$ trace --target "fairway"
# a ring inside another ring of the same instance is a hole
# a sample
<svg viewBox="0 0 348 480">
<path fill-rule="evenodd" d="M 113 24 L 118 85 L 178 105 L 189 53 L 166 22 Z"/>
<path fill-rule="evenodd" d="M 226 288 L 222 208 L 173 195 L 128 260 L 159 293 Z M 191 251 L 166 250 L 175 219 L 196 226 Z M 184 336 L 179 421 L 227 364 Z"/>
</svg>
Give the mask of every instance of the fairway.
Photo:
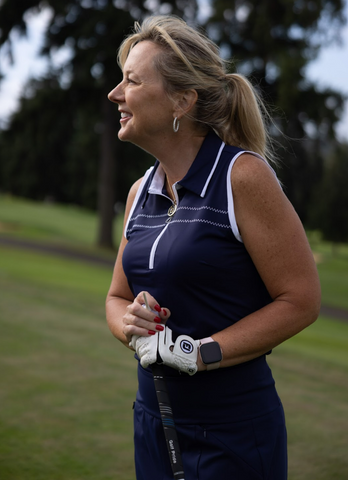
<svg viewBox="0 0 348 480">
<path fill-rule="evenodd" d="M 136 362 L 132 354 L 110 335 L 105 319 L 104 304 L 112 273 L 111 267 L 0 245 L 0 366 L 1 376 L 0 399 L 0 480 L 135 480 L 133 460 L 132 407 L 137 386 Z M 348 476 L 347 436 L 348 426 L 348 322 L 321 317 L 312 326 L 274 350 L 269 360 L 286 413 L 289 442 L 289 480 L 346 480 Z M 346 249 L 341 257 L 332 258 L 325 249 L 319 267 L 326 304 L 345 308 L 348 277 Z M 32 232 L 31 224 L 35 224 L 35 240 L 44 238 L 51 245 L 59 237 L 63 243 L 92 250 L 91 241 L 84 244 L 67 236 L 59 227 L 65 223 L 51 220 L 52 229 L 34 219 L 27 224 L 17 216 L 19 234 L 25 238 L 22 223 Z M 80 217 L 72 210 L 77 226 L 74 236 L 81 232 L 87 216 Z M 52 217 L 56 210 L 49 207 Z"/>
<path fill-rule="evenodd" d="M 269 360 L 275 378 L 278 391 L 284 405 L 287 423 L 289 447 L 289 480 L 329 480 L 334 479 L 343 480 L 348 478 L 347 438 L 348 422 L 348 357 L 347 353 L 348 339 L 348 324 L 320 317 L 316 323 L 297 336 L 291 339 L 275 349 Z"/>
<path fill-rule="evenodd" d="M 75 261 L 66 261 L 45 255 L 33 254 L 1 247 L 0 252 L 0 353 L 1 384 L 0 395 L 0 480 L 31 480 L 134 479 L 132 435 L 132 405 L 136 389 L 136 373 L 134 355 L 115 341 L 107 329 L 104 313 L 104 299 L 111 277 L 112 269 L 103 267 L 92 267 Z"/>
<path fill-rule="evenodd" d="M 136 389 L 135 361 L 132 354 L 114 340 L 108 330 L 104 317 L 104 299 L 111 277 L 111 268 L 92 266 L 47 255 L 35 254 L 4 247 L 0 249 L 0 280 L 1 296 L 0 339 L 2 387 L 0 393 L 0 476 L 1 480 L 60 480 L 105 479 L 134 480 L 132 433 L 132 405 Z M 314 325 L 276 349 L 269 358 L 286 411 L 289 436 L 289 479 L 294 480 L 348 479 L 348 461 L 346 453 L 348 422 L 348 360 L 347 356 L 348 324 L 321 317 Z"/>
</svg>

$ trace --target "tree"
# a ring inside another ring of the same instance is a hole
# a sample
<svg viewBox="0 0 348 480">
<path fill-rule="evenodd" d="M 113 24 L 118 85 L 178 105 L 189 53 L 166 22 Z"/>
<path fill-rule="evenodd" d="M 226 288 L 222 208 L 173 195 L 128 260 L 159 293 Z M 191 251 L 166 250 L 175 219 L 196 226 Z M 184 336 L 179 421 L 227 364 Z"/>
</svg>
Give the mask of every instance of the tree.
<svg viewBox="0 0 348 480">
<path fill-rule="evenodd" d="M 100 223 L 98 237 L 98 244 L 107 247 L 113 247 L 112 225 L 114 214 L 116 176 L 121 173 L 123 152 L 129 148 L 116 141 L 117 123 L 115 106 L 107 100 L 107 94 L 121 79 L 121 73 L 116 65 L 116 51 L 135 19 L 140 20 L 144 15 L 149 13 L 149 9 L 146 5 L 154 2 L 114 0 L 47 0 L 43 2 L 38 0 L 3 0 L 0 7 L 0 45 L 7 42 L 10 50 L 10 32 L 15 29 L 25 34 L 27 12 L 49 7 L 53 15 L 47 29 L 42 53 L 48 56 L 56 49 L 68 45 L 72 53 L 72 59 L 56 75 L 58 79 L 71 78 L 70 84 L 65 85 L 66 93 L 73 92 L 75 112 L 71 114 L 76 122 L 81 121 L 81 111 L 85 110 L 86 103 L 94 105 L 98 114 L 96 128 L 101 140 L 94 139 L 99 145 L 99 172 L 98 203 Z M 166 1 L 166 11 L 183 16 L 195 16 L 197 5 L 195 0 Z"/>
<path fill-rule="evenodd" d="M 1 136 L 1 144 L 2 160 L 0 170 L 1 184 L 4 189 L 16 195 L 21 195 L 31 198 L 42 199 L 46 197 L 56 197 L 61 184 L 64 184 L 64 178 L 62 178 L 60 164 L 66 153 L 66 146 L 69 142 L 71 137 L 71 104 L 55 79 L 47 79 L 43 82 L 31 82 L 30 90 L 38 93 L 31 97 L 22 97 L 21 102 L 20 115 L 14 116 L 11 129 L 3 132 Z M 66 118 L 57 116 L 55 112 L 63 107 L 67 113 Z M 66 143 L 62 142 L 60 138 L 66 138 Z M 22 135 L 17 135 L 19 130 Z"/>
<path fill-rule="evenodd" d="M 348 143 L 337 144 L 335 149 L 327 160 L 324 170 L 324 174 L 321 182 L 316 189 L 311 208 L 311 226 L 322 231 L 324 239 L 337 243 L 344 242 L 348 242 L 348 191 L 347 187 L 348 171 Z"/>
<path fill-rule="evenodd" d="M 343 0 L 269 0 L 240 2 L 239 0 L 217 0 L 213 1 L 214 12 L 206 23 L 207 30 L 211 37 L 219 43 L 228 58 L 234 57 L 235 69 L 250 76 L 254 84 L 259 87 L 267 104 L 277 107 L 273 112 L 277 126 L 285 133 L 288 138 L 280 136 L 274 129 L 275 138 L 286 148 L 280 155 L 291 168 L 283 168 L 278 172 L 285 186 L 285 190 L 303 220 L 307 220 L 306 207 L 309 200 L 308 196 L 320 173 L 322 153 L 334 138 L 334 126 L 343 111 L 343 96 L 332 90 L 319 91 L 315 85 L 308 82 L 305 77 L 305 68 L 309 61 L 314 59 L 323 43 L 327 44 L 335 38 L 344 21 L 343 10 Z"/>
</svg>

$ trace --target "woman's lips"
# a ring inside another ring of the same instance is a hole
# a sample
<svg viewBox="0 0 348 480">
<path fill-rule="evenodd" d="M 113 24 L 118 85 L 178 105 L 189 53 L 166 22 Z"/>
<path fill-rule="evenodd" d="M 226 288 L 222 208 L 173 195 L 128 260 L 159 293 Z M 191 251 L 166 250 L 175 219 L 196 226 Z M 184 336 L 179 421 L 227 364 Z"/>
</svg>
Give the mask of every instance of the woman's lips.
<svg viewBox="0 0 348 480">
<path fill-rule="evenodd" d="M 120 122 L 123 123 L 127 122 L 131 117 L 132 119 L 132 115 L 130 113 L 126 112 L 121 112 L 121 115 Z"/>
</svg>

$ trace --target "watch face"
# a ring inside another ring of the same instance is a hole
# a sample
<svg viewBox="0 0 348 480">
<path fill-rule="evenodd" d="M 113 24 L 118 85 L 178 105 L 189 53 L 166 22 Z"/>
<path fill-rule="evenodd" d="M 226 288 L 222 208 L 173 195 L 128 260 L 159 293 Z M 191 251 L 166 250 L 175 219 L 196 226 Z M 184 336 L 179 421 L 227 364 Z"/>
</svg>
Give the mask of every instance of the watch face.
<svg viewBox="0 0 348 480">
<path fill-rule="evenodd" d="M 203 363 L 207 365 L 214 363 L 220 362 L 222 359 L 222 355 L 220 347 L 218 343 L 216 342 L 209 342 L 211 343 L 206 343 L 201 345 L 200 348 L 200 352 Z"/>
</svg>

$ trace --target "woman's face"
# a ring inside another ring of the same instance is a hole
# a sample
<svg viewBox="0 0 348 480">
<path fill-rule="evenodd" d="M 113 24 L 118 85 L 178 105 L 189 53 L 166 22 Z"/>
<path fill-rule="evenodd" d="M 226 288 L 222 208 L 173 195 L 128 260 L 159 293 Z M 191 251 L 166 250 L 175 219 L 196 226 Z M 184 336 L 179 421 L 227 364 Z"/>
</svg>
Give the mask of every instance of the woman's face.
<svg viewBox="0 0 348 480">
<path fill-rule="evenodd" d="M 122 82 L 111 91 L 108 96 L 109 100 L 119 105 L 121 129 L 118 134 L 119 140 L 132 142 L 150 152 L 153 142 L 164 141 L 167 136 L 173 132 L 172 127 L 174 107 L 164 89 L 162 77 L 154 66 L 154 57 L 160 52 L 160 48 L 151 41 L 142 41 L 131 50 L 124 65 Z"/>
</svg>

